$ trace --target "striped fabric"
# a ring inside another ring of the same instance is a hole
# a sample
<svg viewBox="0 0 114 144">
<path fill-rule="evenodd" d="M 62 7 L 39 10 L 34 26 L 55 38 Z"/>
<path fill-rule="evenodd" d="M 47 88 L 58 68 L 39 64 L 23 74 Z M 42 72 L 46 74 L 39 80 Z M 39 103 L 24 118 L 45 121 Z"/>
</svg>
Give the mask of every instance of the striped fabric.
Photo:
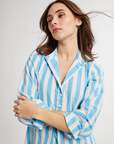
<svg viewBox="0 0 114 144">
<path fill-rule="evenodd" d="M 19 88 L 19 94 L 26 96 L 32 100 L 38 106 L 45 108 L 49 110 L 62 111 L 67 111 L 67 113 L 63 115 L 66 121 L 66 123 L 71 133 L 67 133 L 53 127 L 49 126 L 43 126 L 44 122 L 35 119 L 29 120 L 31 119 L 18 118 L 21 123 L 27 125 L 27 130 L 25 142 L 24 144 L 96 144 L 94 137 L 92 133 L 103 103 L 103 78 L 104 74 L 102 69 L 95 61 L 91 62 L 86 62 L 82 59 L 80 50 L 72 65 L 66 75 L 64 80 L 62 84 L 60 82 L 60 74 L 58 62 L 57 51 L 57 47 L 50 55 L 46 56 L 42 55 L 38 55 L 36 51 L 32 52 L 27 61 L 24 70 L 21 80 Z"/>
</svg>

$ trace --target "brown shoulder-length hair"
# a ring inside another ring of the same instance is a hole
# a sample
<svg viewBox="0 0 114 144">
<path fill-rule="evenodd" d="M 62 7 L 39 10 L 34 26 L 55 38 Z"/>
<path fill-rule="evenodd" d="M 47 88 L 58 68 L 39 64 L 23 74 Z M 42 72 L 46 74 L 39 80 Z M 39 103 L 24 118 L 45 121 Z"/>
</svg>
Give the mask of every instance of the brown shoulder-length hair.
<svg viewBox="0 0 114 144">
<path fill-rule="evenodd" d="M 71 11 L 73 15 L 77 18 L 79 18 L 82 22 L 82 23 L 78 28 L 77 36 L 78 38 L 78 45 L 79 49 L 81 52 L 82 58 L 86 61 L 93 61 L 95 57 L 94 58 L 94 54 L 92 54 L 92 49 L 95 41 L 91 28 L 90 20 L 87 14 L 84 14 L 81 10 L 76 4 L 71 1 L 67 0 L 56 0 L 48 5 L 48 6 L 41 17 L 40 22 L 40 29 L 45 33 L 45 37 L 43 41 L 39 45 L 36 50 L 38 53 L 39 54 L 46 55 L 44 56 L 48 55 L 54 51 L 58 44 L 58 41 L 53 38 L 48 28 L 47 17 L 48 12 L 51 6 L 56 3 L 62 3 L 68 7 Z M 45 40 L 47 40 L 47 41 L 44 45 Z"/>
</svg>

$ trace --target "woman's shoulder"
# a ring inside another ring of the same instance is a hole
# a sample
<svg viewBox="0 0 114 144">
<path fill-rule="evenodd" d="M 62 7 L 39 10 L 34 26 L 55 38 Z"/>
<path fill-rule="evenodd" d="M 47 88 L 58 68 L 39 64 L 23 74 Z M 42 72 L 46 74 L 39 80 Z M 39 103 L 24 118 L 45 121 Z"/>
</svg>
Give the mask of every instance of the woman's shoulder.
<svg viewBox="0 0 114 144">
<path fill-rule="evenodd" d="M 29 57 L 32 61 L 37 60 L 39 61 L 40 60 L 44 58 L 44 55 L 38 54 L 38 53 L 35 49 L 30 55 Z"/>
<path fill-rule="evenodd" d="M 38 71 L 40 67 L 42 62 L 43 62 L 44 58 L 44 55 L 38 54 L 36 50 L 32 51 L 28 58 L 26 65 L 26 67 L 33 68 L 34 67 L 36 71 Z"/>
<path fill-rule="evenodd" d="M 104 72 L 102 66 L 95 60 L 91 62 L 88 62 L 87 64 L 87 68 L 89 72 L 89 75 L 93 77 L 95 77 L 99 75 L 100 75 L 104 76 Z"/>
</svg>

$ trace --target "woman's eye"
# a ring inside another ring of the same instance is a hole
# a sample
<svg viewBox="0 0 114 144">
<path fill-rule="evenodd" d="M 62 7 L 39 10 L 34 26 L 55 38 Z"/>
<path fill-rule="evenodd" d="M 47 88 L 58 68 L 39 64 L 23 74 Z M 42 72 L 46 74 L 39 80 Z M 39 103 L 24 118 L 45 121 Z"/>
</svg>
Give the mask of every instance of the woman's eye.
<svg viewBox="0 0 114 144">
<path fill-rule="evenodd" d="M 59 17 L 65 16 L 64 15 L 64 14 L 60 14 Z"/>
<path fill-rule="evenodd" d="M 48 24 L 49 23 L 53 20 L 48 20 Z"/>
</svg>

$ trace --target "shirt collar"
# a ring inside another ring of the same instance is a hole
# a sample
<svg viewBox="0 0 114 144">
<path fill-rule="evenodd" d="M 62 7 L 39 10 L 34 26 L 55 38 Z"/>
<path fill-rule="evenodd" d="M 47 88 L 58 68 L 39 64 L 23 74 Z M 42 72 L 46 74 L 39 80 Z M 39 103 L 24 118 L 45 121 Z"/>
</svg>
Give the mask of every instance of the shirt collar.
<svg viewBox="0 0 114 144">
<path fill-rule="evenodd" d="M 58 82 L 59 86 L 61 87 L 65 84 L 67 80 L 71 78 L 75 73 L 77 71 L 83 66 L 84 66 L 86 62 L 84 61 L 81 55 L 81 54 L 80 50 L 79 50 L 77 55 L 69 70 L 66 75 L 62 84 L 61 86 L 60 79 L 60 74 L 58 62 L 57 51 L 57 46 L 54 51 L 50 54 L 46 56 L 45 57 L 46 60 L 49 66 Z"/>
<path fill-rule="evenodd" d="M 48 62 L 49 60 L 57 58 L 57 46 L 54 51 L 48 55 L 46 56 L 45 57 L 45 58 Z"/>
<path fill-rule="evenodd" d="M 57 61 L 57 46 L 54 51 L 48 55 L 46 56 L 45 57 L 46 60 L 48 61 L 52 59 L 56 59 Z M 87 62 L 85 61 L 84 61 L 81 55 L 81 51 L 79 50 L 77 55 L 74 61 L 74 64 L 76 60 L 77 61 L 81 64 L 85 64 Z"/>
</svg>

